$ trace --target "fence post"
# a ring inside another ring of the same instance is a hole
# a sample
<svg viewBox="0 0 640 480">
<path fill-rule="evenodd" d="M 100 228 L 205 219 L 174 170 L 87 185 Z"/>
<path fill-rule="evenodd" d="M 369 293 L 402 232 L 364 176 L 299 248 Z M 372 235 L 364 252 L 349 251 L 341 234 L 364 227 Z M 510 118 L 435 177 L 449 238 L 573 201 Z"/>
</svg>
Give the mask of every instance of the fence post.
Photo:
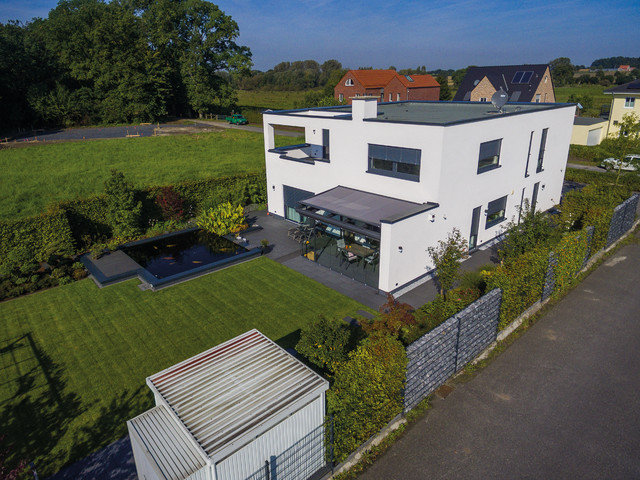
<svg viewBox="0 0 640 480">
<path fill-rule="evenodd" d="M 270 459 L 270 480 L 277 480 L 277 457 L 275 456 L 271 456 Z"/>
<path fill-rule="evenodd" d="M 270 480 L 270 468 L 269 461 L 267 460 L 265 460 L 264 473 L 265 471 L 265 480 Z"/>
<path fill-rule="evenodd" d="M 585 268 L 591 256 L 591 249 L 595 228 L 594 226 L 588 226 L 586 229 L 586 240 L 587 244 L 585 256 L 582 266 L 582 268 Z"/>
<path fill-rule="evenodd" d="M 330 467 L 333 474 L 334 468 L 335 464 L 334 459 L 334 415 L 330 413 L 329 436 L 329 448 L 330 450 L 329 455 L 329 459 Z"/>
</svg>

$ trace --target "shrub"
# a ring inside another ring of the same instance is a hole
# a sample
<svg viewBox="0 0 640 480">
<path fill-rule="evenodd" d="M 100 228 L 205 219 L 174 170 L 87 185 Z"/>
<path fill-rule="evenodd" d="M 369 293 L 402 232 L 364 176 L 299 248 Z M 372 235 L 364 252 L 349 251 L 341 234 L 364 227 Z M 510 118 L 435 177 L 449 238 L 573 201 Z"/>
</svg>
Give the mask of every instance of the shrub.
<svg viewBox="0 0 640 480">
<path fill-rule="evenodd" d="M 338 364 L 345 361 L 350 340 L 351 334 L 350 329 L 344 321 L 335 319 L 328 319 L 323 316 L 316 321 L 308 325 L 302 329 L 300 339 L 296 347 L 296 351 L 303 355 L 311 363 L 332 373 Z"/>
<path fill-rule="evenodd" d="M 222 236 L 231 233 L 236 233 L 247 228 L 244 213 L 244 208 L 240 205 L 234 206 L 228 202 L 203 212 L 197 219 L 196 224 L 206 231 Z"/>
<path fill-rule="evenodd" d="M 142 208 L 142 202 L 136 201 L 133 186 L 126 181 L 123 173 L 115 169 L 111 169 L 111 176 L 105 183 L 106 202 L 107 216 L 114 235 L 121 237 L 132 237 L 138 235 L 140 231 L 140 220 Z"/>
<path fill-rule="evenodd" d="M 411 343 L 438 326 L 449 318 L 462 310 L 479 298 L 481 294 L 480 290 L 476 288 L 471 288 L 459 287 L 450 291 L 446 298 L 442 296 L 437 296 L 433 301 L 429 302 L 418 309 L 415 315 L 417 323 L 417 327 L 409 331 L 407 335 L 402 340 L 407 344 Z"/>
<path fill-rule="evenodd" d="M 462 236 L 458 229 L 454 228 L 445 241 L 440 240 L 437 247 L 428 247 L 428 252 L 434 264 L 437 279 L 440 285 L 440 293 L 445 296 L 448 290 L 452 288 L 458 277 L 459 261 L 466 257 L 468 248 L 468 243 Z"/>
<path fill-rule="evenodd" d="M 160 192 L 156 197 L 156 203 L 159 207 L 161 209 L 164 220 L 179 221 L 181 220 L 184 214 L 183 201 L 181 197 L 170 185 L 162 188 Z"/>
<path fill-rule="evenodd" d="M 407 360 L 404 348 L 399 341 L 388 335 L 374 335 L 363 340 L 355 350 L 349 353 L 348 360 L 337 366 L 334 383 L 327 393 L 328 412 L 334 416 L 334 455 L 338 463 L 342 461 L 361 444 L 381 429 L 403 409 L 403 392 Z"/>
<path fill-rule="evenodd" d="M 380 314 L 374 319 L 370 320 L 366 320 L 361 323 L 363 330 L 370 335 L 377 333 L 382 333 L 391 335 L 397 338 L 403 328 L 405 330 L 416 324 L 412 306 L 406 303 L 402 303 L 395 299 L 392 294 L 387 294 L 387 302 L 380 307 Z"/>
<path fill-rule="evenodd" d="M 540 245 L 514 258 L 511 258 L 502 265 L 498 266 L 493 271 L 483 271 L 482 273 L 486 281 L 488 291 L 499 288 L 503 291 L 500 313 L 499 329 L 502 329 L 537 301 L 541 299 L 544 280 L 547 271 L 550 247 Z"/>
<path fill-rule="evenodd" d="M 552 223 L 546 213 L 532 211 L 528 202 L 526 199 L 520 217 L 520 223 L 516 224 L 514 221 L 509 222 L 506 228 L 505 238 L 501 245 L 498 255 L 501 260 L 507 261 L 511 258 L 514 258 L 539 245 L 549 245 L 558 239 L 558 230 Z"/>
<path fill-rule="evenodd" d="M 587 236 L 586 231 L 565 234 L 560 241 L 554 248 L 554 254 L 558 264 L 554 267 L 555 281 L 554 294 L 559 294 L 566 290 L 572 283 L 576 275 L 582 268 L 587 251 Z"/>
</svg>

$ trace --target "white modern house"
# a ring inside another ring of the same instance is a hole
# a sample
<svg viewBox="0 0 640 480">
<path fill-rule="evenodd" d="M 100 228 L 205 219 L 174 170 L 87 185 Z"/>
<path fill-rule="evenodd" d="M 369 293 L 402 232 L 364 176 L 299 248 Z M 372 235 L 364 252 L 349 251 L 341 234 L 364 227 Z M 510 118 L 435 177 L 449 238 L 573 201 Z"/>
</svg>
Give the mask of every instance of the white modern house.
<svg viewBox="0 0 640 480">
<path fill-rule="evenodd" d="M 375 98 L 355 98 L 351 106 L 263 112 L 269 212 L 295 222 L 304 222 L 314 234 L 303 237 L 306 257 L 387 292 L 396 293 L 427 278 L 433 268 L 427 250 L 457 227 L 468 241 L 471 251 L 497 238 L 509 220 L 518 218 L 520 206 L 527 200 L 538 210 L 546 210 L 559 203 L 572 130 L 575 106 L 570 104 L 508 103 L 500 111 L 486 102 L 413 102 L 377 103 Z M 304 127 L 304 144 L 275 148 L 275 128 L 280 125 Z"/>
<path fill-rule="evenodd" d="M 236 480 L 272 478 L 307 478 L 325 466 L 324 432 L 325 396 L 329 383 L 258 331 L 254 329 L 147 378 L 147 383 L 155 397 L 155 407 L 127 422 L 138 478 L 149 480 Z"/>
</svg>

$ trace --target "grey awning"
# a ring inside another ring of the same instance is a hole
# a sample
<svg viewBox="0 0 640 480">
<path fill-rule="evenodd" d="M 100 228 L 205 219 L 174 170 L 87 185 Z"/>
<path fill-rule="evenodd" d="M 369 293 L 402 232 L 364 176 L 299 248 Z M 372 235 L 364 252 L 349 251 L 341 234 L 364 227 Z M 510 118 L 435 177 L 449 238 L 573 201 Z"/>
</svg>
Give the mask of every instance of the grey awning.
<svg viewBox="0 0 640 480">
<path fill-rule="evenodd" d="M 379 227 L 383 223 L 393 223 L 414 215 L 437 207 L 438 204 L 430 202 L 421 204 L 384 196 L 340 186 L 332 189 L 300 202 L 305 211 L 311 210 L 320 210 L 365 223 L 366 224 Z"/>
</svg>

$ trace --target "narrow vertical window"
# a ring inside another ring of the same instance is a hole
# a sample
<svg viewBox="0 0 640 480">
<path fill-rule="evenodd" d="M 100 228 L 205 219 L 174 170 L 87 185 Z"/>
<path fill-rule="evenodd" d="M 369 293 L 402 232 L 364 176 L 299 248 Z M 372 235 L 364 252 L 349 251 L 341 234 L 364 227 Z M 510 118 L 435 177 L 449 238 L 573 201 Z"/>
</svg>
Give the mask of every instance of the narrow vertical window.
<svg viewBox="0 0 640 480">
<path fill-rule="evenodd" d="M 537 166 L 536 171 L 536 173 L 543 171 L 543 163 L 544 155 L 546 147 L 546 142 L 547 138 L 548 128 L 544 128 L 546 129 L 543 129 L 542 134 L 539 153 Z"/>
<path fill-rule="evenodd" d="M 322 132 L 323 157 L 323 158 L 329 161 L 330 157 L 330 131 L 327 129 L 323 129 Z"/>
<path fill-rule="evenodd" d="M 529 176 L 528 170 L 530 161 L 531 154 L 532 142 L 534 133 L 533 130 L 530 134 L 530 138 L 527 157 L 525 171 L 525 178 Z"/>
</svg>

